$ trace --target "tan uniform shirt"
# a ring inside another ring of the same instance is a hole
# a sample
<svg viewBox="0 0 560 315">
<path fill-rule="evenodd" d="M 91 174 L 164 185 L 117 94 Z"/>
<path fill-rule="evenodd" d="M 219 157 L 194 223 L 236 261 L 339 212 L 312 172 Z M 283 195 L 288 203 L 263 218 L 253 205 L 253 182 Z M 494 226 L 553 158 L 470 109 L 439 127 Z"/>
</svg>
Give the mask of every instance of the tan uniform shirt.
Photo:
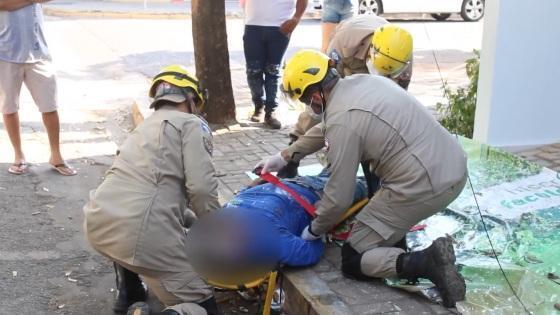
<svg viewBox="0 0 560 315">
<path fill-rule="evenodd" d="M 337 69 L 342 76 L 346 76 L 356 73 L 369 73 L 366 65 L 366 61 L 368 57 L 371 40 L 374 30 L 383 25 L 388 23 L 388 21 L 376 15 L 358 15 L 342 22 L 337 26 L 327 49 L 327 55 L 331 55 L 334 50 L 338 54 L 341 59 Z"/>
<path fill-rule="evenodd" d="M 390 196 L 391 202 L 403 204 L 418 202 L 432 198 L 462 180 L 466 173 L 466 155 L 454 137 L 446 131 L 416 99 L 385 77 L 358 74 L 342 79 L 337 83 L 329 96 L 326 108 L 325 122 L 312 128 L 287 149 L 287 153 L 296 160 L 317 150 L 325 144 L 328 151 L 327 155 L 331 177 L 325 188 L 325 192 L 317 210 L 318 216 L 313 222 L 311 231 L 322 234 L 328 231 L 351 204 L 355 179 L 360 161 L 369 161 L 371 170 L 382 179 L 382 187 Z M 359 214 L 358 219 L 368 224 L 368 216 L 375 216 L 371 207 L 366 209 Z"/>
<path fill-rule="evenodd" d="M 107 173 L 104 182 L 90 195 L 91 201 L 84 206 L 85 218 L 85 231 L 90 242 L 95 249 L 108 256 L 134 266 L 164 271 L 180 270 L 186 261 L 184 228 L 191 208 L 199 217 L 219 207 L 217 190 L 218 184 L 211 159 L 212 145 L 212 134 L 206 123 L 196 116 L 163 107 L 156 111 L 134 130 L 120 148 L 120 153 Z"/>
</svg>

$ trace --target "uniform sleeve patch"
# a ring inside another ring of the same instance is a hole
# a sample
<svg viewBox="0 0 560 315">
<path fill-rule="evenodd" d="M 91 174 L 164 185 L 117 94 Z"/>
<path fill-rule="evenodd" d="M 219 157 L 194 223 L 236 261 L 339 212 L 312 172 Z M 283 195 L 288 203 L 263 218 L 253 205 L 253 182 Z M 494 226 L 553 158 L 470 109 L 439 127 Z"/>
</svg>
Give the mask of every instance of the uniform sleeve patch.
<svg viewBox="0 0 560 315">
<path fill-rule="evenodd" d="M 203 140 L 204 146 L 206 150 L 210 155 L 211 157 L 213 154 L 213 145 L 212 138 L 206 137 L 208 136 L 203 136 Z"/>
<path fill-rule="evenodd" d="M 213 140 L 212 131 L 206 122 L 202 118 L 201 120 L 201 127 L 203 135 L 203 143 L 206 150 L 210 155 L 211 157 L 213 154 Z"/>
</svg>

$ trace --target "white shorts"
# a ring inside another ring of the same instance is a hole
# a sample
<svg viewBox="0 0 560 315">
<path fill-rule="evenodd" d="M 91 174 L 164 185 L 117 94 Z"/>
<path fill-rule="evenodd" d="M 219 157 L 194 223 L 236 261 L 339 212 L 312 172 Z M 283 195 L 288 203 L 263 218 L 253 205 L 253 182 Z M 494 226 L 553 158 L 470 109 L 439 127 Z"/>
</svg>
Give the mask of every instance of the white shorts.
<svg viewBox="0 0 560 315">
<path fill-rule="evenodd" d="M 4 114 L 11 114 L 19 111 L 19 101 L 22 84 L 24 82 L 41 113 L 45 113 L 52 112 L 57 110 L 57 86 L 54 68 L 50 61 L 41 61 L 34 63 L 13 63 L 0 60 L 0 111 Z"/>
</svg>

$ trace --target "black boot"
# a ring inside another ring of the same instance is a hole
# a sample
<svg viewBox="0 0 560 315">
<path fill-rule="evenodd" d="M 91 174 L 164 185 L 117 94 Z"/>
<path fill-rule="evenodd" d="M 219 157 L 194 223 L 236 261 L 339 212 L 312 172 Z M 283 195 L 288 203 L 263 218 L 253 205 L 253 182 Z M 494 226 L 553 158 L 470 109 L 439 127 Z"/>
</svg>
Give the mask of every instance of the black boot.
<svg viewBox="0 0 560 315">
<path fill-rule="evenodd" d="M 210 315 L 222 315 L 222 314 L 219 310 L 216 300 L 214 296 L 210 297 L 212 298 L 206 300 L 206 301 L 197 304 L 199 305 L 206 310 L 207 314 Z"/>
<path fill-rule="evenodd" d="M 361 268 L 361 262 L 363 254 L 358 252 L 348 243 L 344 243 L 341 250 L 342 262 L 341 267 L 342 273 L 345 277 L 361 281 L 370 281 L 377 280 L 376 278 L 368 276 L 362 273 Z"/>
<path fill-rule="evenodd" d="M 254 112 L 250 119 L 251 121 L 256 122 L 262 122 L 263 118 L 264 110 L 264 105 L 260 104 L 262 105 L 256 105 L 255 108 Z"/>
<path fill-rule="evenodd" d="M 281 123 L 276 117 L 276 115 L 274 111 L 270 112 L 266 112 L 264 119 L 265 124 L 269 126 L 272 129 L 280 129 L 281 127 Z"/>
<path fill-rule="evenodd" d="M 124 268 L 116 263 L 114 265 L 116 276 L 116 298 L 113 306 L 113 310 L 118 313 L 126 313 L 129 307 L 136 302 L 146 301 L 147 295 L 147 288 L 143 282 L 142 282 L 137 274 Z"/>
<path fill-rule="evenodd" d="M 286 166 L 279 170 L 277 174 L 277 177 L 282 178 L 293 178 L 297 176 L 298 174 L 298 168 L 300 163 L 298 162 L 293 161 L 289 161 Z"/>
<path fill-rule="evenodd" d="M 409 250 L 407 245 L 406 236 L 406 234 L 402 239 L 397 242 L 393 247 L 401 248 L 402 249 L 406 252 L 410 251 Z"/>
<path fill-rule="evenodd" d="M 458 271 L 454 264 L 456 260 L 452 243 L 452 239 L 449 237 L 441 237 L 435 240 L 430 247 L 421 251 L 407 253 L 399 255 L 396 266 L 398 275 L 401 278 L 413 280 L 419 278 L 425 278 L 433 282 L 438 289 L 443 301 L 444 307 L 454 307 L 457 301 L 461 301 L 465 299 L 466 286 L 463 278 Z"/>
</svg>

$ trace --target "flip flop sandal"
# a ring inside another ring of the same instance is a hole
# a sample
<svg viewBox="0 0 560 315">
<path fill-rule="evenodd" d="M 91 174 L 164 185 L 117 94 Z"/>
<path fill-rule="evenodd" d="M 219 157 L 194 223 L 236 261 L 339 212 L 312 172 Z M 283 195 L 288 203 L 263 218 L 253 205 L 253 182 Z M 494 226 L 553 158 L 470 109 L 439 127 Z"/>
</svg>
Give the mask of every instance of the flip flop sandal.
<svg viewBox="0 0 560 315">
<path fill-rule="evenodd" d="M 28 164 L 25 162 L 21 162 L 19 163 L 15 163 L 11 165 L 8 169 L 8 172 L 11 174 L 17 175 L 21 175 L 26 173 L 28 168 Z"/>
<path fill-rule="evenodd" d="M 64 163 L 60 163 L 62 164 L 52 165 L 52 166 L 54 170 L 58 172 L 62 175 L 67 176 L 73 176 L 77 174 L 77 171 L 72 167 Z"/>
</svg>

